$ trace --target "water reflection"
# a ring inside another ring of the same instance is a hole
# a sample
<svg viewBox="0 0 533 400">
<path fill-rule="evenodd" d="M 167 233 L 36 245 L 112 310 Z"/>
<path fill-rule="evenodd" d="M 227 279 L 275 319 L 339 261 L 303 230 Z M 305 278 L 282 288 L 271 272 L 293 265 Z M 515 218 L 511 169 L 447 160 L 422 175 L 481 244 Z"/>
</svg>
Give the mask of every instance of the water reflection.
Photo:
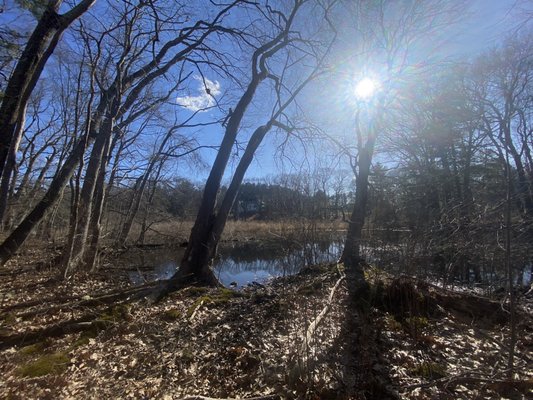
<svg viewBox="0 0 533 400">
<path fill-rule="evenodd" d="M 296 274 L 305 266 L 315 264 L 334 261 L 339 258 L 342 248 L 342 239 L 338 237 L 330 237 L 307 243 L 272 241 L 264 242 L 257 241 L 229 244 L 222 244 L 219 249 L 219 255 L 214 263 L 214 271 L 221 283 L 227 286 L 232 285 L 242 287 L 254 282 L 263 283 L 272 278 Z M 169 279 L 178 267 L 179 261 L 183 255 L 185 249 L 172 250 L 165 248 L 141 252 L 136 262 L 132 260 L 137 269 L 128 271 L 130 281 L 136 285 L 147 281 Z"/>
</svg>

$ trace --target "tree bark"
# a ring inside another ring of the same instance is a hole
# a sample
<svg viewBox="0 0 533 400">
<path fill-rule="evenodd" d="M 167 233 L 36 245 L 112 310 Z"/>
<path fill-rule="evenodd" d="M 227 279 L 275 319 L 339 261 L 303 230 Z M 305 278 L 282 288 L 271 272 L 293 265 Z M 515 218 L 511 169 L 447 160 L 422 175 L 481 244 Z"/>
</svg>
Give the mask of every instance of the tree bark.
<svg viewBox="0 0 533 400">
<path fill-rule="evenodd" d="M 91 215 L 93 212 L 93 204 L 95 197 L 95 192 L 100 171 L 103 166 L 103 160 L 107 159 L 113 130 L 113 124 L 114 116 L 108 113 L 100 131 L 94 143 L 85 175 L 78 205 L 76 227 L 73 237 L 69 238 L 69 245 L 64 262 L 64 275 L 67 279 L 72 272 L 84 266 L 84 260 L 91 219 Z"/>
<path fill-rule="evenodd" d="M 209 268 L 209 264 L 211 251 L 206 248 L 211 240 L 211 232 L 215 216 L 215 209 L 221 181 L 225 170 L 245 111 L 252 100 L 256 90 L 265 75 L 254 75 L 254 76 L 229 119 L 223 139 L 206 183 L 201 203 L 194 226 L 191 231 L 189 242 L 178 272 L 171 280 L 178 279 L 182 276 L 193 274 L 199 279 L 210 285 L 218 284 L 217 279 Z"/>
<path fill-rule="evenodd" d="M 5 168 L 11 142 L 17 141 L 17 123 L 21 118 L 31 94 L 49 58 L 55 49 L 63 32 L 78 18 L 91 7 L 96 0 L 84 0 L 65 14 L 59 16 L 57 12 L 63 0 L 49 0 L 45 9 L 26 45 L 20 58 L 7 84 L 3 100 L 0 109 L 0 175 Z"/>
<path fill-rule="evenodd" d="M 350 286 L 354 285 L 359 286 L 364 285 L 364 278 L 362 264 L 364 260 L 361 256 L 360 251 L 362 239 L 362 231 L 364 226 L 366 215 L 368 199 L 368 183 L 375 141 L 375 136 L 371 135 L 363 148 L 359 151 L 358 168 L 358 173 L 356 179 L 356 190 L 354 207 L 349 222 L 348 230 L 344 248 L 341 258 L 346 270 L 347 280 Z"/>
<path fill-rule="evenodd" d="M 79 161 L 83 156 L 86 145 L 85 140 L 79 140 L 73 151 L 62 166 L 51 183 L 49 188 L 44 196 L 8 237 L 4 241 L 0 246 L 0 265 L 5 264 L 16 252 L 23 244 L 35 226 L 40 222 L 50 207 L 56 203 L 63 188 L 72 175 Z"/>
</svg>

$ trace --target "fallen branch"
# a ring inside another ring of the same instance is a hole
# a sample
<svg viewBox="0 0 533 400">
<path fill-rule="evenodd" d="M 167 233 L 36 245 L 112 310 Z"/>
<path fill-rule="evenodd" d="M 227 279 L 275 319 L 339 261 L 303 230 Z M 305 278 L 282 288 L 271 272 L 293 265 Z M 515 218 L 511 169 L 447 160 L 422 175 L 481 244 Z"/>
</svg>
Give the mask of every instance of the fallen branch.
<svg viewBox="0 0 533 400">
<path fill-rule="evenodd" d="M 128 300 L 128 297 L 132 296 L 136 299 L 150 293 L 154 287 L 158 285 L 158 282 L 151 282 L 146 284 L 118 291 L 111 292 L 103 295 L 82 300 L 76 300 L 72 302 L 51 306 L 46 308 L 29 311 L 15 315 L 21 318 L 28 318 L 33 316 L 63 309 L 74 309 L 82 307 L 97 306 L 112 303 L 121 300 Z"/>
<path fill-rule="evenodd" d="M 145 288 L 153 287 L 159 284 L 158 280 L 144 284 L 111 291 L 93 293 L 90 299 L 83 300 L 83 297 L 90 294 L 71 296 L 65 296 L 53 298 L 54 297 L 36 300 L 32 300 L 15 304 L 2 308 L 1 312 L 3 313 L 22 308 L 29 308 L 38 305 L 61 302 L 60 307 L 67 307 L 71 305 L 67 302 L 74 302 L 72 303 L 80 302 L 82 306 L 93 305 L 91 302 L 96 302 L 100 299 L 114 294 L 129 293 Z"/>
<path fill-rule="evenodd" d="M 14 346 L 25 346 L 36 343 L 46 338 L 57 337 L 65 335 L 89 330 L 97 327 L 101 328 L 105 323 L 101 320 L 95 320 L 94 314 L 88 314 L 76 319 L 73 319 L 49 326 L 45 328 L 8 336 L 4 337 L 0 336 L 0 350 Z"/>
<path fill-rule="evenodd" d="M 205 302 L 205 300 L 201 300 L 196 306 L 191 314 L 189 318 L 189 321 L 192 321 L 196 315 L 198 311 Z"/>
<path fill-rule="evenodd" d="M 336 283 L 332 289 L 329 296 L 327 303 L 319 314 L 315 319 L 309 326 L 307 330 L 306 336 L 303 341 L 300 350 L 300 358 L 305 360 L 309 345 L 316 330 L 322 320 L 329 310 L 331 306 L 336 290 L 345 279 L 345 275 L 342 275 Z"/>
<path fill-rule="evenodd" d="M 8 336 L 0 336 L 0 350 L 8 347 L 32 344 L 37 342 L 47 337 L 59 337 L 64 335 L 92 329 L 93 327 L 101 328 L 112 321 L 104 321 L 99 317 L 103 314 L 112 312 L 114 305 L 129 303 L 146 297 L 153 294 L 153 287 L 142 287 L 142 289 L 129 294 L 126 300 L 120 303 L 116 302 L 111 306 L 104 310 L 99 312 L 95 319 L 95 312 L 86 314 L 76 319 L 72 319 L 39 329 Z M 185 286 L 190 282 L 185 281 L 183 282 L 174 282 L 174 289 Z M 157 282 L 158 285 L 163 285 L 165 283 Z"/>
</svg>

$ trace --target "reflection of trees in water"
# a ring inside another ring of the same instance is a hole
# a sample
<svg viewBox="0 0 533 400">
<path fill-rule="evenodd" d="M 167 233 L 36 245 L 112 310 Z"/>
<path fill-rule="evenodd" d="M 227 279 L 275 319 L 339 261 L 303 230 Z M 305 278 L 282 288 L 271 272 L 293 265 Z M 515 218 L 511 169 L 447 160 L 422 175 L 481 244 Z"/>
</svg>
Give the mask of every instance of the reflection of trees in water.
<svg viewBox="0 0 533 400">
<path fill-rule="evenodd" d="M 265 273 L 270 276 L 282 276 L 296 274 L 305 266 L 315 264 L 335 261 L 339 258 L 342 248 L 342 240 L 338 237 L 325 237 L 314 241 L 303 243 L 288 240 L 270 241 L 260 241 L 237 243 L 232 245 L 222 244 L 219 249 L 219 256 L 215 261 L 214 271 L 216 275 L 222 275 L 231 282 L 233 276 L 247 272 L 254 273 L 266 277 Z M 183 249 L 160 248 L 149 251 L 132 252 L 121 257 L 122 263 L 129 263 L 132 269 L 141 268 L 142 276 L 137 272 L 130 273 L 130 279 L 140 280 L 167 279 L 177 268 L 183 254 Z M 149 268 L 151 272 L 145 272 Z"/>
<path fill-rule="evenodd" d="M 273 241 L 269 242 L 250 242 L 220 249 L 220 258 L 215 264 L 215 270 L 237 273 L 245 271 L 267 271 L 277 276 L 297 273 L 304 265 L 335 261 L 339 257 L 342 246 L 342 241 L 330 238 L 326 238 L 313 242 L 305 243 Z"/>
<path fill-rule="evenodd" d="M 257 242 L 252 242 L 238 243 L 232 246 L 227 246 L 223 244 L 219 247 L 219 254 L 220 260 L 215 261 L 215 264 L 228 260 L 238 263 L 247 263 L 259 260 L 268 261 L 278 260 L 284 257 L 286 253 L 294 251 L 295 244 L 278 242 Z"/>
<path fill-rule="evenodd" d="M 297 273 L 301 267 L 301 265 L 286 262 L 279 260 L 264 260 L 260 259 L 249 262 L 236 262 L 230 258 L 225 260 L 221 260 L 215 267 L 215 274 L 223 273 L 227 274 L 234 275 L 244 272 L 257 272 L 266 271 L 273 276 L 278 276 L 289 275 Z"/>
</svg>

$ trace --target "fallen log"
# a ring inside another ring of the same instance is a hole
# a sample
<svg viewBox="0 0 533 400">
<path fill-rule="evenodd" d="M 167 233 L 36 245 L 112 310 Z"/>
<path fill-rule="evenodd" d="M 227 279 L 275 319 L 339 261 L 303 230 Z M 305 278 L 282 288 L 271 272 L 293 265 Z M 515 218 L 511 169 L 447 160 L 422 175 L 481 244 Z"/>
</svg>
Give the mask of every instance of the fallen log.
<svg viewBox="0 0 533 400">
<path fill-rule="evenodd" d="M 94 327 L 100 327 L 112 321 L 103 321 L 101 318 L 95 317 L 95 312 L 84 315 L 78 318 L 65 321 L 44 328 L 7 336 L 0 336 L 0 349 L 21 345 L 27 345 L 35 343 L 47 337 L 59 337 L 64 335 L 92 329 Z M 154 295 L 154 288 L 150 285 L 144 285 L 140 287 L 136 289 L 143 289 L 131 292 L 126 296 L 125 301 L 117 302 L 118 297 L 113 297 L 114 304 L 103 311 L 99 311 L 99 315 L 112 312 L 114 306 L 118 305 L 127 304 L 140 299 L 149 297 Z M 176 280 L 172 282 L 172 286 L 173 290 L 178 290 L 186 286 L 191 283 L 190 276 L 188 275 L 181 280 Z M 168 284 L 166 281 L 158 281 L 156 288 L 161 287 L 166 288 Z M 155 296 L 159 293 L 156 289 Z M 90 302 L 96 299 L 91 299 Z"/>
<path fill-rule="evenodd" d="M 104 323 L 95 321 L 95 314 L 88 314 L 79 318 L 66 321 L 41 329 L 8 336 L 0 336 L 0 349 L 4 349 L 15 346 L 27 346 L 38 342 L 46 338 L 57 337 L 65 335 L 89 330 L 97 326 L 98 323 L 101 328 Z"/>
</svg>

